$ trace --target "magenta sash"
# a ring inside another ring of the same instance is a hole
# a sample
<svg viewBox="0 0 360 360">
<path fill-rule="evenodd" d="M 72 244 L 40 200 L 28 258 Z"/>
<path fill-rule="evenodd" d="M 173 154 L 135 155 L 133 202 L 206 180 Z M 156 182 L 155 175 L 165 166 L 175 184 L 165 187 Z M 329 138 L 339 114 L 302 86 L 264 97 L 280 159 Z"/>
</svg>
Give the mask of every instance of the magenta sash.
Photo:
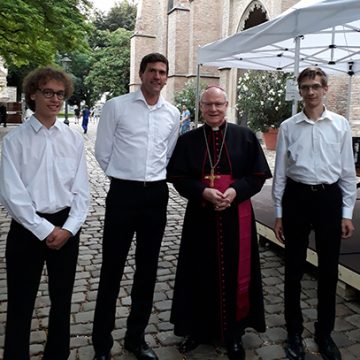
<svg viewBox="0 0 360 360">
<path fill-rule="evenodd" d="M 237 281 L 236 302 L 236 321 L 239 321 L 248 315 L 249 309 L 249 289 L 251 266 L 251 249 L 252 227 L 252 209 L 250 200 L 246 200 L 238 204 L 238 215 L 239 237 L 239 248 L 238 271 Z M 214 188 L 222 192 L 224 192 L 234 181 L 231 175 L 224 175 L 216 174 L 220 177 L 214 180 Z M 207 179 L 203 179 L 203 183 L 209 186 L 210 181 Z"/>
</svg>

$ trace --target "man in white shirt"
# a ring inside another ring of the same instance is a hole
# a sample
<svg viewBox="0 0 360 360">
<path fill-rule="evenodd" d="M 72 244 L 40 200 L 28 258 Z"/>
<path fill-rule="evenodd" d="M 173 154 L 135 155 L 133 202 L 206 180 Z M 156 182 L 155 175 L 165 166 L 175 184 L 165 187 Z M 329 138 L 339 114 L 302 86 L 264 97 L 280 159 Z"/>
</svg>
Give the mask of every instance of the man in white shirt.
<svg viewBox="0 0 360 360">
<path fill-rule="evenodd" d="M 70 353 L 70 320 L 71 300 L 77 261 L 80 229 L 87 215 L 90 198 L 83 137 L 57 119 L 57 115 L 61 109 L 65 98 L 70 97 L 74 87 L 71 78 L 62 71 L 51 67 L 45 67 L 33 71 L 25 78 L 23 87 L 27 104 L 34 113 L 28 121 L 7 134 L 3 141 L 0 175 L 0 200 L 13 219 L 11 223 L 6 246 L 6 262 L 8 293 L 7 316 L 4 352 L 4 360 L 29 360 L 29 345 L 32 314 L 44 264 L 46 262 L 51 304 L 48 328 L 48 335 L 43 357 L 46 360 L 67 360 Z"/>
<path fill-rule="evenodd" d="M 168 200 L 168 188 L 166 182 L 166 167 L 176 143 L 179 129 L 180 114 L 176 107 L 165 101 L 160 93 L 167 80 L 168 74 L 168 61 L 162 54 L 152 53 L 145 56 L 141 61 L 139 74 L 142 82 L 141 87 L 138 91 L 111 99 L 103 107 L 98 127 L 95 148 L 95 155 L 101 167 L 111 180 L 110 189 L 107 196 L 103 243 L 103 258 L 94 321 L 93 335 L 92 336 L 96 360 L 109 360 L 113 341 L 111 333 L 114 328 L 116 304 L 127 256 L 134 234 L 136 234 L 136 253 L 135 264 L 136 268 L 131 295 L 131 311 L 127 321 L 127 330 L 124 347 L 139 359 L 146 360 L 158 359 L 155 353 L 145 342 L 144 334 L 151 312 L 159 252 L 166 223 L 166 212 Z"/>
<path fill-rule="evenodd" d="M 328 77 L 319 67 L 310 67 L 303 70 L 298 77 L 299 92 L 303 99 L 304 107 L 303 111 L 283 122 L 280 128 L 277 145 L 273 194 L 276 210 L 275 234 L 278 240 L 285 243 L 285 318 L 288 334 L 285 350 L 289 359 L 304 359 L 305 353 L 301 337 L 303 330 L 303 320 L 300 303 L 301 283 L 306 261 L 309 232 L 314 229 L 315 235 L 316 249 L 318 256 L 318 303 L 317 307 L 318 317 L 315 326 L 315 340 L 324 359 L 331 360 L 341 360 L 341 354 L 330 336 L 334 328 L 336 303 L 335 303 L 338 274 L 338 263 L 341 239 L 350 238 L 353 232 L 352 214 L 356 199 L 356 177 L 353 157 L 351 128 L 345 118 L 326 109 L 323 99 L 328 89 Z"/>
</svg>

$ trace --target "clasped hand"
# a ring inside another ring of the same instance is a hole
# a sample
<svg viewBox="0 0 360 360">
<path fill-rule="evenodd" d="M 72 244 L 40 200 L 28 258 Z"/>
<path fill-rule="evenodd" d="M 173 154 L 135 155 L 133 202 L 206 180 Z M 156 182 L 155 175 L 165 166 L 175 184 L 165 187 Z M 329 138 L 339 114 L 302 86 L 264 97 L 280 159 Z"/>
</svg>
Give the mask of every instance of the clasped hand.
<svg viewBox="0 0 360 360">
<path fill-rule="evenodd" d="M 205 188 L 203 192 L 203 198 L 214 205 L 215 212 L 216 211 L 222 211 L 229 207 L 230 207 L 236 196 L 236 192 L 235 189 L 230 187 L 223 193 L 220 191 L 216 189 L 212 188 Z"/>
<path fill-rule="evenodd" d="M 59 227 L 55 227 L 53 231 L 47 236 L 46 240 L 46 244 L 50 249 L 57 250 L 61 249 L 72 235 L 68 230 L 63 229 Z"/>
</svg>

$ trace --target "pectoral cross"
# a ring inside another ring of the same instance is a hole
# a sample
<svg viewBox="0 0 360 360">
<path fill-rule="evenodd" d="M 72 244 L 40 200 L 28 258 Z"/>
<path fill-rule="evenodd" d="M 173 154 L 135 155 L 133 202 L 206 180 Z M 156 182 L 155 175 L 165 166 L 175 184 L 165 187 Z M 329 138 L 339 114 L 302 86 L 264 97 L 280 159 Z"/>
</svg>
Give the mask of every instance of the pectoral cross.
<svg viewBox="0 0 360 360">
<path fill-rule="evenodd" d="M 204 179 L 209 180 L 209 185 L 212 189 L 214 186 L 214 181 L 215 179 L 219 179 L 220 177 L 219 175 L 215 175 L 214 172 L 214 168 L 211 168 L 210 175 L 206 175 L 204 178 Z"/>
</svg>

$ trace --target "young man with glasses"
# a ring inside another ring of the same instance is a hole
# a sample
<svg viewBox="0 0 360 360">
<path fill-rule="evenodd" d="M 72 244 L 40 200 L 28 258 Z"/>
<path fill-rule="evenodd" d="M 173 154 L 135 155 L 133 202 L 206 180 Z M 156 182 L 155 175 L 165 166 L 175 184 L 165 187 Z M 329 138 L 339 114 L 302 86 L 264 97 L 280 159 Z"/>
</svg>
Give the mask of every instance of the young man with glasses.
<svg viewBox="0 0 360 360">
<path fill-rule="evenodd" d="M 50 67 L 36 69 L 25 78 L 23 86 L 26 103 L 34 113 L 27 122 L 14 129 L 6 135 L 3 141 L 0 175 L 0 201 L 12 218 L 6 246 L 6 268 L 8 295 L 4 353 L 4 360 L 28 360 L 31 323 L 37 293 L 45 262 L 47 268 L 49 295 L 51 303 L 46 344 L 43 356 L 43 360 L 67 360 L 70 353 L 70 320 L 71 300 L 77 261 L 80 229 L 87 215 L 90 198 L 84 146 L 82 137 L 56 118 L 66 98 L 72 94 L 73 86 L 70 77 L 62 71 Z"/>
<path fill-rule="evenodd" d="M 292 360 L 304 360 L 305 354 L 302 342 L 303 320 L 300 302 L 301 281 L 305 268 L 310 230 L 315 231 L 315 241 L 318 258 L 318 288 L 317 321 L 315 325 L 315 341 L 318 345 L 320 354 L 327 360 L 341 360 L 341 354 L 330 336 L 334 328 L 336 301 L 336 290 L 338 275 L 338 263 L 341 239 L 349 238 L 353 234 L 352 214 L 356 198 L 356 179 L 352 147 L 352 136 L 349 122 L 342 116 L 330 111 L 325 107 L 323 99 L 329 89 L 327 75 L 319 67 L 310 67 L 303 70 L 298 77 L 299 92 L 303 99 L 304 110 L 282 123 L 278 136 L 273 193 L 276 210 L 275 234 L 278 240 L 285 244 L 285 318 L 288 334 L 287 344 L 285 348 L 288 358 Z"/>
<path fill-rule="evenodd" d="M 168 167 L 168 176 L 179 193 L 188 200 L 181 241 L 170 321 L 174 324 L 174 333 L 185 338 L 179 349 L 184 353 L 191 351 L 201 343 L 222 343 L 226 346 L 228 358 L 232 360 L 245 360 L 245 351 L 242 345 L 242 336 L 247 326 L 261 332 L 265 332 L 265 320 L 259 258 L 255 225 L 250 198 L 260 191 L 265 181 L 271 174 L 263 152 L 254 133 L 246 128 L 227 122 L 226 113 L 228 105 L 227 96 L 224 90 L 217 86 L 209 86 L 201 96 L 200 109 L 205 123 L 202 127 L 186 133 L 179 138 Z"/>
</svg>

